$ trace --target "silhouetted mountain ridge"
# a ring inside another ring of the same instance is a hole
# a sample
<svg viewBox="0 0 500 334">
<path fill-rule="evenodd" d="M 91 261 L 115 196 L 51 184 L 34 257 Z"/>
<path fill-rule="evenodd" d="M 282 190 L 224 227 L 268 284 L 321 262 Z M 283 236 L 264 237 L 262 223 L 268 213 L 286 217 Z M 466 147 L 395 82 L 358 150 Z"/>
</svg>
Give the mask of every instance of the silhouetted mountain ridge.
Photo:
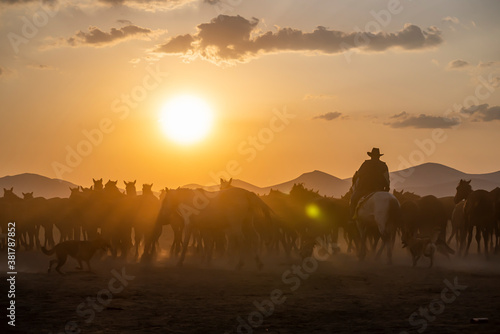
<svg viewBox="0 0 500 334">
<path fill-rule="evenodd" d="M 9 189 L 14 186 L 14 191 L 18 196 L 22 197 L 22 193 L 33 192 L 35 197 L 43 197 L 47 198 L 58 197 L 69 197 L 70 193 L 70 187 L 76 187 L 78 186 L 70 182 L 58 179 L 49 178 L 44 176 L 32 173 L 23 173 L 23 174 L 1 177 L 0 180 L 0 190 L 2 190 L 0 196 L 3 196 L 3 188 Z"/>
<path fill-rule="evenodd" d="M 451 196 L 455 194 L 455 189 L 460 179 L 471 180 L 472 188 L 490 190 L 500 186 L 500 171 L 482 174 L 468 174 L 447 166 L 436 163 L 426 163 L 415 167 L 389 173 L 391 177 L 391 189 L 411 191 L 419 195 Z M 322 195 L 333 196 L 338 198 L 349 190 L 351 183 L 351 178 L 342 179 L 318 170 L 304 173 L 289 181 L 265 187 L 260 187 L 238 179 L 234 179 L 232 185 L 243 188 L 261 195 L 268 194 L 271 189 L 279 190 L 286 193 L 290 191 L 294 184 L 303 183 L 307 188 L 317 190 Z M 74 183 L 30 173 L 16 175 L 0 177 L 0 189 L 13 187 L 16 194 L 22 197 L 22 192 L 34 192 L 34 196 L 49 197 L 66 197 L 70 195 L 69 187 L 77 187 Z M 189 188 L 202 188 L 213 191 L 219 189 L 218 185 L 205 187 L 198 184 L 189 184 L 182 187 Z"/>
</svg>

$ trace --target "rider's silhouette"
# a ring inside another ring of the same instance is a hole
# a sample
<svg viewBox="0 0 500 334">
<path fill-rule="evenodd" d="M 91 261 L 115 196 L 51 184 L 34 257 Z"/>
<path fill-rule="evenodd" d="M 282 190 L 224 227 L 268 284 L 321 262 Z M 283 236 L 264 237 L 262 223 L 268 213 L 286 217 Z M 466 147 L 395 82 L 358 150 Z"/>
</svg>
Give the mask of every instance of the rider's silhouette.
<svg viewBox="0 0 500 334">
<path fill-rule="evenodd" d="M 372 151 L 366 153 L 372 158 L 369 160 L 365 160 L 357 172 L 353 175 L 353 192 L 351 196 L 350 207 L 351 216 L 353 218 L 358 201 L 364 196 L 377 191 L 389 191 L 390 185 L 388 168 L 385 162 L 381 161 L 380 157 L 384 154 L 380 154 L 379 148 L 373 148 Z"/>
</svg>

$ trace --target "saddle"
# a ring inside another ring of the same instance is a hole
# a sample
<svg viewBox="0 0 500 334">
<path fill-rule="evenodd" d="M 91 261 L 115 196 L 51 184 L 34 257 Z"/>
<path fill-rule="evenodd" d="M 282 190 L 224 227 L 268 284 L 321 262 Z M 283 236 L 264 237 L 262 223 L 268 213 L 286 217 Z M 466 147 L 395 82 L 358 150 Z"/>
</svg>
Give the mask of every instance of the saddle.
<svg viewBox="0 0 500 334">
<path fill-rule="evenodd" d="M 358 217 L 358 211 L 361 206 L 365 202 L 377 192 L 377 191 L 373 192 L 372 192 L 360 198 L 358 202 L 354 211 L 354 214 L 353 218 L 355 221 Z"/>
</svg>

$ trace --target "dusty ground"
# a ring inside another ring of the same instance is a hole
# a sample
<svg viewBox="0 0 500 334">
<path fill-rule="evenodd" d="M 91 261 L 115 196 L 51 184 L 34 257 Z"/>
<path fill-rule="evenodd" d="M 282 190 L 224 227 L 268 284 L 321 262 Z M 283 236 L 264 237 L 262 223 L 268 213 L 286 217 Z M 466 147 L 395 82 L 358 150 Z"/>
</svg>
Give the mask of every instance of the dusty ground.
<svg viewBox="0 0 500 334">
<path fill-rule="evenodd" d="M 450 262 L 438 254 L 435 268 L 427 268 L 428 259 L 421 260 L 417 268 L 412 268 L 409 255 L 401 250 L 395 257 L 394 265 L 388 267 L 383 260 L 378 262 L 371 258 L 360 264 L 354 256 L 343 253 L 331 256 L 325 261 L 286 261 L 282 258 L 264 257 L 265 268 L 259 272 L 250 263 L 241 271 L 235 271 L 223 261 L 208 268 L 198 265 L 198 260 L 192 259 L 182 268 L 176 268 L 174 260 L 164 257 L 149 265 L 122 262 L 108 258 L 93 259 L 93 273 L 79 272 L 74 269 L 76 262 L 69 260 L 63 269 L 69 273 L 65 276 L 45 272 L 50 258 L 38 252 L 19 252 L 17 260 L 16 305 L 16 328 L 6 327 L 6 316 L 2 315 L 1 333 L 18 333 L 275 333 L 417 333 L 417 331 L 429 333 L 500 333 L 500 255 L 487 261 L 474 253 L 466 260 L 454 258 Z M 1 309 L 6 312 L 6 296 L 7 286 L 2 284 Z M 473 317 L 486 317 L 490 322 L 483 324 L 470 324 Z M 299 272 L 293 273 L 294 266 L 304 266 Z M 115 278 L 124 272 L 126 277 L 120 281 Z M 0 267 L 2 273 L 6 272 L 4 260 Z M 6 278 L 4 273 L 0 280 L 5 283 Z M 456 284 L 455 292 L 449 288 Z"/>
</svg>

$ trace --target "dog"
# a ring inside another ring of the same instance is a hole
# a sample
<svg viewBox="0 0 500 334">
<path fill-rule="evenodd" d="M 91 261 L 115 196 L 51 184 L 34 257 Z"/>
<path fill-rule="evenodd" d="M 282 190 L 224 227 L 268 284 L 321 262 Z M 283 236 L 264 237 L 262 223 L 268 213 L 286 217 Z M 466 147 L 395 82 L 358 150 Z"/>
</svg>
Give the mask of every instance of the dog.
<svg viewBox="0 0 500 334">
<path fill-rule="evenodd" d="M 403 242 L 403 248 L 408 247 L 412 256 L 413 266 L 414 268 L 421 256 L 424 256 L 430 258 L 430 263 L 429 268 L 433 266 L 434 256 L 436 250 L 436 246 L 432 239 L 428 237 L 423 237 L 410 235 L 410 236 L 407 235 Z"/>
<path fill-rule="evenodd" d="M 42 252 L 47 255 L 52 255 L 55 253 L 57 258 L 50 261 L 48 271 L 50 273 L 53 265 L 57 262 L 56 270 L 59 274 L 64 275 L 60 270 L 65 263 L 68 255 L 74 258 L 78 261 L 79 265 L 76 269 L 83 270 L 82 261 L 86 262 L 89 272 L 91 271 L 90 260 L 92 258 L 96 251 L 100 249 L 106 251 L 110 248 L 109 244 L 100 238 L 90 241 L 80 241 L 74 240 L 64 241 L 58 244 L 52 249 L 48 250 L 44 247 L 41 248 Z"/>
</svg>

